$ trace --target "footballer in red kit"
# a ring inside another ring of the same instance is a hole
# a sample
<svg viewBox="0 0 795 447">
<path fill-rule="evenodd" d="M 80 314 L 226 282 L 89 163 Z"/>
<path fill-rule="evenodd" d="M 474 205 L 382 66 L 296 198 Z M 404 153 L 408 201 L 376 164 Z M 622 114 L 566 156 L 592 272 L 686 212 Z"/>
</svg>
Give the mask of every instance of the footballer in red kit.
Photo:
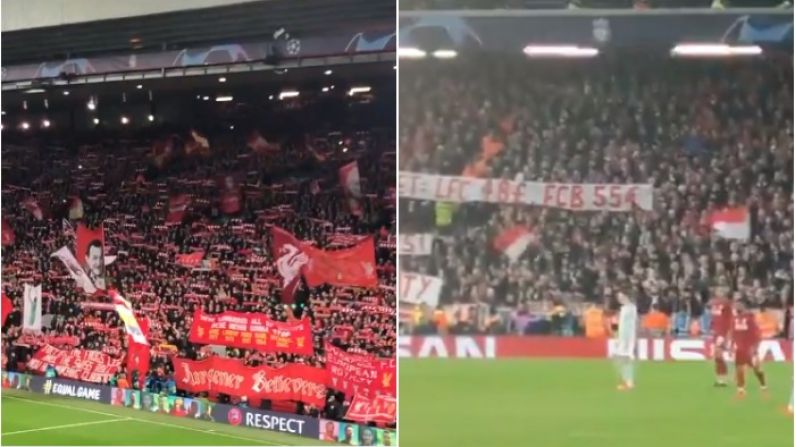
<svg viewBox="0 0 795 447">
<path fill-rule="evenodd" d="M 713 354 L 715 366 L 715 386 L 723 387 L 727 386 L 727 382 L 728 368 L 725 355 L 730 350 L 729 334 L 732 323 L 733 313 L 733 308 L 732 301 L 725 292 L 725 288 L 720 288 L 718 292 L 719 296 L 715 298 L 710 302 L 709 309 L 711 313 L 711 329 L 713 340 Z"/>
<path fill-rule="evenodd" d="M 757 353 L 759 344 L 761 338 L 760 331 L 755 319 L 755 315 L 748 309 L 748 305 L 742 301 L 738 301 L 736 304 L 737 311 L 732 320 L 731 335 L 735 350 L 735 358 L 737 389 L 738 397 L 744 397 L 745 393 L 745 367 L 750 366 L 753 370 L 755 375 L 760 383 L 761 389 L 765 392 L 767 388 L 764 372 L 762 371 L 761 362 Z"/>
</svg>

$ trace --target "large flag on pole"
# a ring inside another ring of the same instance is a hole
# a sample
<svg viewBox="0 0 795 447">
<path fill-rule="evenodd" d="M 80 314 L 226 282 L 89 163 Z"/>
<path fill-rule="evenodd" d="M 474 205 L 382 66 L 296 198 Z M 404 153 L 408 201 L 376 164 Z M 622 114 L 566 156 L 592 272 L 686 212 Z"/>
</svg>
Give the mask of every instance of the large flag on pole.
<svg viewBox="0 0 795 447">
<path fill-rule="evenodd" d="M 105 255 L 104 232 L 102 227 L 91 229 L 81 223 L 77 226 L 76 254 L 77 258 L 93 284 L 98 289 L 105 289 Z"/>
<path fill-rule="evenodd" d="M 41 285 L 33 286 L 29 284 L 24 284 L 24 291 L 23 318 L 23 330 L 37 332 L 41 332 L 42 326 L 42 290 Z"/>
</svg>

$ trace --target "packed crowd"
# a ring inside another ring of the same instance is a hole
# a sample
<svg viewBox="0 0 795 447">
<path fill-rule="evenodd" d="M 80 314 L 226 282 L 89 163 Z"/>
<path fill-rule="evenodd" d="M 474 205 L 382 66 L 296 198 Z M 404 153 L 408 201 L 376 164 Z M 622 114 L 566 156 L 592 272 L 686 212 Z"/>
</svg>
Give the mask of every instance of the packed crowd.
<svg viewBox="0 0 795 447">
<path fill-rule="evenodd" d="M 775 333 L 787 333 L 793 288 L 792 67 L 789 55 L 746 61 L 685 61 L 645 58 L 530 63 L 499 56 L 470 60 L 405 64 L 401 67 L 400 171 L 460 176 L 484 155 L 486 143 L 497 147 L 480 177 L 544 182 L 653 184 L 653 211 L 605 212 L 572 211 L 534 206 L 473 203 L 455 205 L 400 199 L 401 234 L 434 233 L 435 239 L 432 256 L 401 256 L 401 270 L 444 278 L 439 309 L 401 309 L 402 317 L 418 331 L 499 332 L 580 334 L 583 315 L 593 306 L 608 312 L 615 308 L 614 287 L 629 282 L 642 314 L 665 315 L 673 329 L 688 327 L 696 319 L 709 328 L 705 307 L 713 297 L 746 298 L 780 322 Z M 707 221 L 710 213 L 728 207 L 748 207 L 752 236 L 747 240 L 722 238 L 713 234 Z M 520 225 L 532 232 L 533 240 L 515 263 L 494 247 L 495 238 L 506 229 Z"/>
<path fill-rule="evenodd" d="M 91 227 L 104 226 L 106 251 L 118 258 L 107 267 L 107 282 L 131 302 L 138 317 L 150 319 L 151 368 L 145 380 L 148 391 L 186 394 L 174 386 L 172 356 L 199 359 L 217 351 L 218 347 L 194 345 L 187 340 L 194 310 L 201 308 L 208 314 L 226 311 L 259 312 L 279 321 L 307 316 L 312 320 L 315 355 L 267 354 L 250 350 L 226 348 L 219 354 L 244 360 L 248 366 L 266 365 L 275 366 L 292 362 L 323 366 L 325 341 L 349 351 L 393 358 L 396 344 L 395 249 L 394 136 L 389 130 L 369 129 L 307 135 L 299 141 L 260 140 L 254 151 L 250 134 L 227 132 L 208 136 L 210 147 L 190 154 L 190 141 L 183 132 L 166 154 L 158 149 L 163 141 L 115 138 L 74 147 L 63 147 L 60 143 L 33 139 L 3 146 L 3 292 L 12 300 L 15 309 L 2 329 L 4 370 L 23 371 L 32 354 L 44 343 L 71 345 L 123 358 L 126 350 L 124 327 L 115 311 L 85 308 L 85 302 L 96 301 L 77 288 L 61 262 L 49 256 L 62 246 L 74 247 L 76 219 Z M 282 304 L 280 278 L 270 253 L 270 227 L 276 225 L 322 248 L 350 246 L 358 235 L 375 235 L 380 288 L 367 290 L 336 287 L 301 288 L 293 305 Z M 42 283 L 44 324 L 43 335 L 23 334 L 20 327 L 24 283 Z M 339 166 L 358 158 L 362 190 L 361 215 L 354 215 L 339 185 Z M 278 408 L 340 420 L 352 396 L 330 390 L 326 408 L 282 402 Z M 166 224 L 170 197 L 189 193 L 192 199 L 182 222 Z M 176 256 L 198 250 L 205 251 L 203 263 L 192 268 L 177 264 Z M 222 198 L 231 191 L 240 199 L 240 211 L 225 214 Z M 255 404 L 267 408 L 277 403 L 265 401 Z M 123 369 L 116 379 L 125 381 Z M 230 401 L 230 396 L 220 396 L 220 401 Z M 33 203 L 42 216 L 31 211 Z"/>
</svg>

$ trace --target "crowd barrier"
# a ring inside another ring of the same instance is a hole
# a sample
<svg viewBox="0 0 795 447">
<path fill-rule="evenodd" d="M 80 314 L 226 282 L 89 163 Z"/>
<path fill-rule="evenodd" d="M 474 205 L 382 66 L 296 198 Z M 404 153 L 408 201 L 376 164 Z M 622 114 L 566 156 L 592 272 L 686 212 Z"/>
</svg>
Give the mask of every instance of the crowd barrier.
<svg viewBox="0 0 795 447">
<path fill-rule="evenodd" d="M 42 394 L 75 398 L 179 417 L 199 419 L 236 426 L 243 426 L 296 435 L 318 440 L 340 442 L 349 445 L 390 446 L 395 444 L 396 436 L 394 431 L 352 423 L 339 422 L 291 414 L 234 406 L 211 402 L 205 399 L 198 399 L 152 393 L 72 380 L 52 378 L 4 371 L 2 375 L 2 387 L 29 391 Z"/>
<path fill-rule="evenodd" d="M 455 358 L 479 358 L 483 359 L 508 358 L 610 358 L 617 342 L 613 339 L 576 337 L 542 336 L 409 336 L 399 338 L 399 357 L 404 358 L 426 358 L 430 357 Z M 699 338 L 640 338 L 637 343 L 636 355 L 639 360 L 656 361 L 698 361 L 712 358 L 712 340 Z M 792 341 L 781 339 L 767 339 L 760 342 L 759 355 L 764 361 L 784 362 L 792 360 Z"/>
</svg>

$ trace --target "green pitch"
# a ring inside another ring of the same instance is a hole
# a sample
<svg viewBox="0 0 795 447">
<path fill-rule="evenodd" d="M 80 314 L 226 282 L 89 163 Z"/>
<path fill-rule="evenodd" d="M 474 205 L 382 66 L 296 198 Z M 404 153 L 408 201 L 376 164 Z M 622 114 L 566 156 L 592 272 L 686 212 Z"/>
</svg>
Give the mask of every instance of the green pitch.
<svg viewBox="0 0 795 447">
<path fill-rule="evenodd" d="M 712 363 L 639 363 L 636 373 L 637 388 L 629 393 L 618 392 L 616 374 L 610 361 L 496 360 L 400 359 L 400 426 L 401 447 L 463 447 L 472 446 L 617 447 L 781 447 L 793 445 L 793 420 L 783 412 L 791 394 L 793 379 L 792 364 L 765 364 L 771 397 L 763 399 L 753 376 L 749 378 L 748 394 L 744 401 L 736 401 L 733 388 L 713 389 Z"/>
<path fill-rule="evenodd" d="M 74 399 L 49 396 L 14 390 L 2 389 L 2 409 L 0 445 L 91 445 L 98 446 L 131 445 L 309 445 L 326 444 L 318 440 L 245 427 L 234 427 L 224 424 L 176 417 Z"/>
</svg>

